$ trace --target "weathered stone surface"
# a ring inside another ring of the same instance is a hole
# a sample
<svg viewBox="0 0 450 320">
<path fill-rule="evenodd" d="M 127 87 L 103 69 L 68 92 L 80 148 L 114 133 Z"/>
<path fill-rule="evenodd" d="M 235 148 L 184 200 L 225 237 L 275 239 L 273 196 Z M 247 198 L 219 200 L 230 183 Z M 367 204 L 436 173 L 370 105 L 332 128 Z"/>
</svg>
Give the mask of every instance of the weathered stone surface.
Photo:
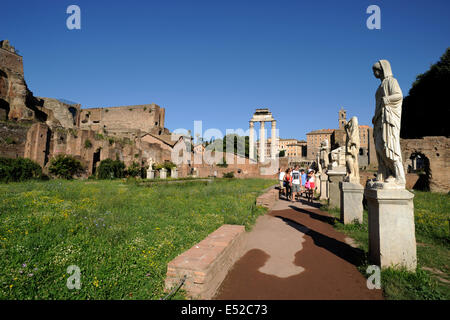
<svg viewBox="0 0 450 320">
<path fill-rule="evenodd" d="M 166 179 L 167 177 L 167 169 L 163 168 L 161 168 L 159 174 L 160 172 L 160 179 Z"/>
<path fill-rule="evenodd" d="M 147 178 L 150 179 L 154 179 L 155 177 L 155 170 L 147 170 Z"/>
<path fill-rule="evenodd" d="M 340 208 L 340 215 L 341 221 L 345 224 L 350 224 L 355 222 L 355 220 L 362 224 L 363 220 L 363 195 L 364 189 L 358 182 L 358 184 L 346 182 L 339 182 L 340 191 L 341 191 L 340 199 L 341 203 Z"/>
<path fill-rule="evenodd" d="M 428 179 L 430 190 L 434 192 L 450 192 L 450 137 L 430 136 L 419 139 L 401 139 L 401 143 L 402 157 L 404 161 L 405 172 L 406 171 L 410 162 L 411 155 L 416 154 L 423 154 L 429 162 L 429 172 L 425 169 L 425 173 Z"/>
<path fill-rule="evenodd" d="M 403 189 L 374 189 L 366 188 L 364 194 L 368 203 L 369 248 L 369 259 L 382 267 L 404 267 L 411 271 L 415 271 L 417 264 L 413 198 L 415 194 Z"/>
<path fill-rule="evenodd" d="M 321 191 L 320 192 L 320 199 L 323 200 L 328 200 L 329 198 L 329 189 L 328 180 L 328 176 L 327 174 L 323 172 L 320 176 L 320 180 L 319 182 Z"/>
<path fill-rule="evenodd" d="M 142 131 L 159 135 L 168 133 L 167 129 L 164 128 L 165 118 L 165 109 L 153 103 L 151 104 L 125 106 L 96 108 L 82 109 L 80 119 L 80 127 L 83 129 L 100 130 L 106 130 L 109 134 L 114 133 L 121 134 L 128 129 L 138 129 Z"/>
<path fill-rule="evenodd" d="M 181 288 L 187 292 L 188 297 L 196 299 L 210 299 L 215 293 L 217 289 L 225 277 L 228 271 L 241 255 L 245 245 L 245 227 L 236 225 L 223 225 L 199 243 L 177 257 L 168 264 L 165 285 L 165 289 L 168 291 L 178 284 L 185 275 L 187 280 Z"/>
<path fill-rule="evenodd" d="M 52 111 L 51 115 L 53 115 L 47 119 L 47 124 L 50 126 L 60 125 L 65 128 L 75 128 L 79 126 L 79 121 L 81 109 L 81 104 L 70 105 L 56 99 L 50 98 L 46 98 L 38 97 L 39 100 L 41 100 L 41 106 L 47 110 L 51 110 Z"/>
<path fill-rule="evenodd" d="M 329 170 L 327 171 L 328 179 L 328 184 L 329 196 L 328 203 L 331 208 L 340 208 L 340 193 L 339 182 L 343 181 L 343 179 L 346 173 L 345 168 L 346 167 L 335 167 L 334 170 Z"/>
</svg>

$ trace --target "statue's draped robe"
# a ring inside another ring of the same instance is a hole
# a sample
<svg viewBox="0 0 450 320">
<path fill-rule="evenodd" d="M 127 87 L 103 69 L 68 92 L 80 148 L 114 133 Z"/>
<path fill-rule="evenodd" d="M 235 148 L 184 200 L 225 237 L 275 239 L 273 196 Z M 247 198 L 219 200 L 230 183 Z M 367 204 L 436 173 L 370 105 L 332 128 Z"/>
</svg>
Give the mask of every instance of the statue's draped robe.
<svg viewBox="0 0 450 320">
<path fill-rule="evenodd" d="M 383 164 L 378 164 L 388 166 L 389 171 L 388 175 L 393 174 L 397 179 L 404 180 L 404 175 L 403 168 L 400 168 L 401 164 L 400 131 L 402 102 L 403 98 L 401 89 L 397 81 L 393 76 L 389 62 L 385 60 L 379 60 L 383 71 L 384 77 L 376 93 L 376 107 L 374 119 L 374 130 L 375 148 L 382 158 Z"/>
</svg>

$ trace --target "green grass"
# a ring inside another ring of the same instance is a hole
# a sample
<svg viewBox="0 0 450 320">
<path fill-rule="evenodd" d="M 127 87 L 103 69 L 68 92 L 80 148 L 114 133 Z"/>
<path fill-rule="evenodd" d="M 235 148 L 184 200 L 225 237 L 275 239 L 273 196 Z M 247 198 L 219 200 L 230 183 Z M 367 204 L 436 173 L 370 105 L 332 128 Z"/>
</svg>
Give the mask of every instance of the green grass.
<svg viewBox="0 0 450 320">
<path fill-rule="evenodd" d="M 255 207 L 255 200 L 262 190 L 274 184 L 274 180 L 252 179 L 219 179 L 213 182 L 190 182 L 171 184 L 142 186 L 122 180 L 108 181 L 68 181 L 58 180 L 0 184 L 0 299 L 158 299 L 164 297 L 164 281 L 168 262 L 203 239 L 223 224 L 240 224 L 250 228 L 258 216 L 265 212 L 265 208 Z M 65 272 L 70 265 L 77 265 L 81 270 L 81 290 L 69 290 L 65 284 L 70 275 Z M 175 298 L 184 298 L 179 293 Z"/>
<path fill-rule="evenodd" d="M 418 266 L 415 273 L 389 268 L 382 270 L 382 286 L 384 294 L 387 299 L 445 299 L 450 300 L 450 284 L 446 281 L 450 281 L 450 239 L 449 230 L 450 208 L 450 195 L 448 194 L 415 191 L 414 203 Z M 364 211 L 363 224 L 345 225 L 338 221 L 340 214 L 337 209 L 331 209 L 324 205 L 320 209 L 327 211 L 335 217 L 334 227 L 353 238 L 365 252 L 367 257 L 368 247 L 368 237 L 367 210 Z M 358 268 L 364 275 L 368 263 L 367 261 Z"/>
</svg>

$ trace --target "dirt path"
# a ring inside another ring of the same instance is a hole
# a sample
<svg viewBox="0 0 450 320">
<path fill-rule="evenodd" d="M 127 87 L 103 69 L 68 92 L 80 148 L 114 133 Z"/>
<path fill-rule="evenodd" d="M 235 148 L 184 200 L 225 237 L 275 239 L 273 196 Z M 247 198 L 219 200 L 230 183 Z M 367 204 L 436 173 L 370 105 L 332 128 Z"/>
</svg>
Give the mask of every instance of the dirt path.
<svg viewBox="0 0 450 320">
<path fill-rule="evenodd" d="M 343 234 L 338 232 L 327 222 L 332 218 L 326 213 L 322 212 L 313 206 L 297 202 L 292 203 L 280 199 L 269 214 L 259 218 L 253 229 L 248 235 L 248 241 L 245 253 L 236 263 L 230 271 L 216 294 L 215 299 L 265 299 L 272 300 L 281 299 L 285 300 L 308 299 L 382 299 L 382 290 L 369 290 L 366 285 L 366 280 L 356 267 L 362 256 L 362 251 L 352 246 L 352 241 Z"/>
</svg>

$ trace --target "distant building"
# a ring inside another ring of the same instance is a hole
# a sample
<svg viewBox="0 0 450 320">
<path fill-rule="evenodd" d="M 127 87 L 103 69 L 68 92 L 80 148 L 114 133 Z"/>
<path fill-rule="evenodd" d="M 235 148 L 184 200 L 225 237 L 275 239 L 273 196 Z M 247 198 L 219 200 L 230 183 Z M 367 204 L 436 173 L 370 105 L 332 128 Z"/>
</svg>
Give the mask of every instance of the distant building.
<svg viewBox="0 0 450 320">
<path fill-rule="evenodd" d="M 307 159 L 313 160 L 316 159 L 317 155 L 319 151 L 321 142 L 326 139 L 328 140 L 330 146 L 331 141 L 331 137 L 335 129 L 322 129 L 318 130 L 312 131 L 306 134 L 307 140 Z"/>
<path fill-rule="evenodd" d="M 307 159 L 311 160 L 315 160 L 319 151 L 321 142 L 326 139 L 327 139 L 332 150 L 345 145 L 346 140 L 345 125 L 347 122 L 347 114 L 345 109 L 341 108 L 338 113 L 338 129 L 321 129 L 312 131 L 306 134 L 307 138 Z M 373 139 L 373 128 L 367 125 L 359 125 L 360 138 L 359 165 L 364 166 L 372 163 L 376 163 L 376 154 Z"/>
<path fill-rule="evenodd" d="M 283 139 L 279 138 L 278 141 L 278 152 L 285 150 L 285 157 L 306 157 L 306 149 L 307 142 L 303 140 L 291 139 Z M 271 146 L 271 138 L 266 139 L 266 156 L 270 154 Z M 259 139 L 256 144 L 259 155 Z"/>
</svg>

